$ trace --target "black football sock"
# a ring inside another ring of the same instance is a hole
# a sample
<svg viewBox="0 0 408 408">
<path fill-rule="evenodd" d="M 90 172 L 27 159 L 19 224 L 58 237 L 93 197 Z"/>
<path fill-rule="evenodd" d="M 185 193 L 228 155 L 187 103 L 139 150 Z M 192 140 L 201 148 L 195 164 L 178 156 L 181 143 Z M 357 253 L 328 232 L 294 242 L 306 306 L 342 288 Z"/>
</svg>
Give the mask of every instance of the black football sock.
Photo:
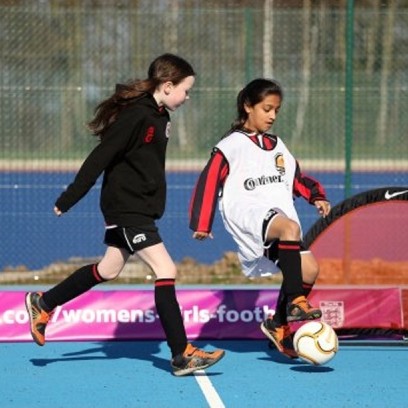
<svg viewBox="0 0 408 408">
<path fill-rule="evenodd" d="M 305 282 L 303 282 L 303 293 L 306 298 L 308 297 L 314 285 L 314 283 L 310 284 Z"/>
<path fill-rule="evenodd" d="M 288 324 L 287 323 L 287 318 L 286 311 L 287 299 L 282 287 L 283 286 L 281 286 L 276 305 L 276 311 L 273 317 L 273 321 L 279 326 Z M 303 282 L 303 293 L 305 297 L 308 297 L 312 289 L 314 284 L 310 284 L 305 282 Z"/>
<path fill-rule="evenodd" d="M 300 249 L 300 245 L 299 241 L 279 241 L 278 246 L 279 265 L 281 269 L 283 277 L 283 281 L 282 286 L 287 298 L 287 302 L 291 302 L 296 297 L 303 295 L 304 291 L 302 283 L 301 262 Z"/>
<path fill-rule="evenodd" d="M 276 305 L 276 308 L 275 313 L 273 317 L 273 321 L 279 326 L 288 324 L 287 323 L 287 318 L 286 311 L 287 299 L 282 286 L 281 286 Z"/>
<path fill-rule="evenodd" d="M 160 319 L 169 346 L 173 357 L 184 352 L 187 345 L 187 338 L 183 321 L 178 301 L 177 302 L 175 287 L 175 279 L 159 279 L 155 281 L 155 301 L 156 309 Z"/>
<path fill-rule="evenodd" d="M 48 312 L 52 311 L 56 306 L 64 304 L 69 301 L 88 291 L 90 289 L 96 285 L 105 281 L 100 275 L 97 269 L 97 264 L 92 264 L 81 267 L 61 282 L 49 290 L 45 292 L 40 300 L 40 304 L 43 309 Z"/>
</svg>

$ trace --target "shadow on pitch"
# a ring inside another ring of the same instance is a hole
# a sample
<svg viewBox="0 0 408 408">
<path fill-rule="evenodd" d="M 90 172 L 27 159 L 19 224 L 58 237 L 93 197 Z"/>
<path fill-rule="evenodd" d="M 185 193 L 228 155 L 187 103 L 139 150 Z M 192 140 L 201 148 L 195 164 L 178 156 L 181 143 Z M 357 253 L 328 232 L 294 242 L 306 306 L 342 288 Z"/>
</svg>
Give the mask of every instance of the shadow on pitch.
<svg viewBox="0 0 408 408">
<path fill-rule="evenodd" d="M 293 365 L 297 366 L 303 364 L 305 364 L 298 359 L 292 359 L 284 355 L 276 349 L 276 347 L 270 344 L 269 340 L 267 344 L 266 342 L 266 348 L 265 353 L 266 351 L 267 356 L 258 358 L 258 360 L 269 361 L 271 361 L 278 364 L 287 365 Z"/>
<path fill-rule="evenodd" d="M 327 366 L 315 366 L 303 361 L 299 359 L 291 359 L 287 357 L 278 351 L 275 346 L 268 345 L 269 349 L 267 353 L 269 357 L 262 357 L 257 359 L 261 360 L 272 361 L 279 364 L 289 365 L 293 366 L 290 369 L 297 372 L 312 373 L 319 373 L 335 371 L 333 369 Z"/>
<path fill-rule="evenodd" d="M 314 366 L 306 363 L 300 362 L 301 365 L 298 365 L 294 367 L 291 367 L 291 370 L 298 372 L 311 373 L 322 373 L 334 371 L 334 369 L 330 367 L 326 366 Z"/>
<path fill-rule="evenodd" d="M 101 360 L 129 359 L 151 361 L 154 367 L 167 371 L 171 371 L 170 364 L 170 351 L 168 351 L 169 355 L 168 359 L 157 356 L 161 351 L 160 348 L 161 340 L 147 341 L 104 341 L 92 343 L 93 347 L 88 347 L 78 351 L 65 353 L 58 358 L 40 359 L 32 359 L 30 360 L 34 366 L 46 366 L 50 364 L 63 362 Z M 125 330 L 124 324 L 118 324 L 114 337 L 120 337 L 121 330 Z M 91 343 L 82 343 L 87 347 Z"/>
</svg>

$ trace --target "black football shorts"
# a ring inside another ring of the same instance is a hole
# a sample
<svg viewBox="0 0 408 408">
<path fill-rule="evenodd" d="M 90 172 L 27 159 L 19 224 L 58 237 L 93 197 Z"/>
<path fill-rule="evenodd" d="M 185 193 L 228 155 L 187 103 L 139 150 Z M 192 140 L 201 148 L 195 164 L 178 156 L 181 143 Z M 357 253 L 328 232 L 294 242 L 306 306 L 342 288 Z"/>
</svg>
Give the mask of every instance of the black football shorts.
<svg viewBox="0 0 408 408">
<path fill-rule="evenodd" d="M 131 254 L 162 242 L 162 240 L 159 234 L 158 229 L 154 223 L 135 227 L 121 227 L 117 226 L 113 227 L 107 227 L 105 232 L 104 243 L 109 246 L 126 249 Z"/>
</svg>

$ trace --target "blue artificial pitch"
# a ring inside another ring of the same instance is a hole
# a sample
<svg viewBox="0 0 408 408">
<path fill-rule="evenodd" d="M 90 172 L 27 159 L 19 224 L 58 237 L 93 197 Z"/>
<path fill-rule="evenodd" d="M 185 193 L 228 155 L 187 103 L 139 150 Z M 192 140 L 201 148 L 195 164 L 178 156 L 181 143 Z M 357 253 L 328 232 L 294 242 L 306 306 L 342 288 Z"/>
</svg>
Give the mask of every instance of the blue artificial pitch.
<svg viewBox="0 0 408 408">
<path fill-rule="evenodd" d="M 266 407 L 303 408 L 407 407 L 406 379 L 408 374 L 406 359 L 407 348 L 399 343 L 378 345 L 367 342 L 362 347 L 353 343 L 341 342 L 338 354 L 326 366 L 314 367 L 297 360 L 289 360 L 276 351 L 268 348 L 267 341 L 196 341 L 198 346 L 208 349 L 214 347 L 224 348 L 227 352 L 223 360 L 200 375 L 184 377 L 175 377 L 170 373 L 169 352 L 165 342 L 155 341 L 109 342 L 51 342 L 42 347 L 29 343 L 3 343 L 0 348 L 1 376 L 0 407 L 5 408 L 29 407 L 34 408 L 50 407 L 57 408 L 162 408 L 198 408 L 205 407 L 262 408 Z M 198 382 L 207 379 L 212 387 L 212 396 L 205 395 Z"/>
</svg>

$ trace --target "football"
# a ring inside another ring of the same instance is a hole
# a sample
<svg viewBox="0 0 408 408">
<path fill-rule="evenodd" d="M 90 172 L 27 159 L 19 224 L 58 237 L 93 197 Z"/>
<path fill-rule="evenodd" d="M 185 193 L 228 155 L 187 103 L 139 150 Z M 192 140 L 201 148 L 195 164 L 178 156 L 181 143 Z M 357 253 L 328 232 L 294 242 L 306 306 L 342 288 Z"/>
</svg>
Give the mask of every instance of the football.
<svg viewBox="0 0 408 408">
<path fill-rule="evenodd" d="M 300 359 L 313 365 L 323 365 L 330 361 L 336 354 L 338 350 L 338 338 L 333 328 L 329 324 L 319 321 L 312 321 L 304 324 L 298 328 L 294 335 L 293 340 L 294 347 Z"/>
</svg>

